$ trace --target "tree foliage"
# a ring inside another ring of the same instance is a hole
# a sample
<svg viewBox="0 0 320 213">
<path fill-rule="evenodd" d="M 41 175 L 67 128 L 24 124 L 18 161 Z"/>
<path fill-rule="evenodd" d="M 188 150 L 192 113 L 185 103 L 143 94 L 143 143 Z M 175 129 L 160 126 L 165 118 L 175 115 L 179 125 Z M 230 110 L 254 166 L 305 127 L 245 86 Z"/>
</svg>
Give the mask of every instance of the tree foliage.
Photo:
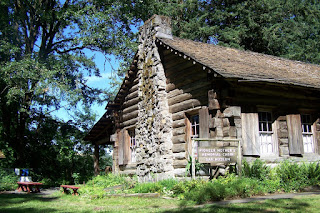
<svg viewBox="0 0 320 213">
<path fill-rule="evenodd" d="M 130 56 L 133 51 L 129 51 L 125 54 L 118 54 L 126 48 L 134 46 L 134 36 L 130 29 L 130 20 L 126 17 L 119 14 L 118 6 L 110 1 L 84 0 L 2 0 L 0 4 L 0 141 L 0 148 L 7 157 L 7 167 L 26 167 L 37 168 L 40 174 L 54 173 L 54 165 L 59 164 L 56 168 L 63 170 L 56 174 L 64 174 L 70 177 L 72 173 L 77 171 L 71 171 L 75 165 L 83 165 L 79 161 L 75 164 L 75 159 L 83 159 L 79 153 L 86 153 L 91 154 L 91 149 L 82 140 L 85 131 L 93 125 L 94 117 L 90 111 L 90 105 L 94 102 L 103 102 L 108 100 L 112 94 L 87 86 L 87 76 L 95 75 L 100 76 L 99 70 L 92 59 L 86 55 L 86 51 L 100 51 L 106 55 L 115 54 L 120 60 Z M 66 122 L 52 113 L 62 108 L 73 112 L 74 120 Z M 86 161 L 91 168 L 91 163 Z M 106 94 L 102 98 L 101 94 Z"/>
<path fill-rule="evenodd" d="M 90 112 L 90 105 L 95 101 L 108 101 L 112 93 L 88 87 L 86 76 L 101 75 L 92 58 L 87 56 L 87 50 L 102 52 L 106 55 L 114 55 L 123 62 L 118 75 L 122 77 L 136 50 L 137 44 L 137 28 L 154 14 L 171 16 L 174 35 L 184 38 L 227 46 L 314 63 L 320 63 L 319 45 L 320 17 L 320 2 L 311 0 L 173 0 L 1 0 L 0 6 L 0 149 L 8 156 L 10 166 L 42 167 L 36 157 L 53 166 L 53 160 L 70 165 L 70 159 L 75 159 L 76 153 L 73 148 L 79 143 L 81 148 L 90 152 L 81 139 L 84 133 L 93 123 L 93 117 Z M 74 112 L 74 121 L 66 122 L 55 117 L 52 112 L 64 108 Z"/>
<path fill-rule="evenodd" d="M 309 0 L 204 0 L 150 0 L 146 1 L 123 1 L 124 7 L 132 7 L 131 2 L 135 2 L 132 9 L 134 17 L 140 20 L 145 21 L 154 14 L 170 16 L 172 20 L 174 35 L 184 38 L 226 46 L 268 54 L 311 63 L 320 63 L 320 55 L 318 50 L 320 47 L 319 37 L 320 27 L 319 21 L 320 17 L 320 5 L 319 1 Z"/>
</svg>

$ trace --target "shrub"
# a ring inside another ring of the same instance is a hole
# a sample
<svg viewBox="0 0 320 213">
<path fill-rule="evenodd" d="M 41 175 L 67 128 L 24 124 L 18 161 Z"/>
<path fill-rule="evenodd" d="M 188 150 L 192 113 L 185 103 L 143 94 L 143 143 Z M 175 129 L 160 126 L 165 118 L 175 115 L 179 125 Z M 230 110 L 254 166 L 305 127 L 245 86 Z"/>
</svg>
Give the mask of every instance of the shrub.
<svg viewBox="0 0 320 213">
<path fill-rule="evenodd" d="M 109 173 L 111 174 L 105 175 L 99 175 L 95 177 L 91 180 L 87 182 L 85 186 L 83 186 L 79 189 L 79 193 L 84 196 L 86 197 L 95 198 L 102 198 L 107 193 L 105 189 L 109 187 L 117 186 L 119 185 L 121 186 L 119 190 L 130 187 L 130 184 L 124 176 L 116 175 Z M 116 189 L 110 192 L 115 193 Z"/>
<path fill-rule="evenodd" d="M 148 182 L 146 183 L 141 183 L 135 184 L 137 185 L 133 188 L 133 192 L 136 193 L 160 193 L 162 192 L 162 188 L 164 188 L 158 183 L 160 182 Z"/>
<path fill-rule="evenodd" d="M 13 170 L 5 170 L 0 168 L 0 191 L 4 191 L 15 190 L 17 187 L 18 176 L 15 174 Z"/>
<path fill-rule="evenodd" d="M 309 180 L 311 185 L 318 185 L 320 180 L 320 169 L 319 162 L 315 162 L 307 164 L 307 176 Z"/>
<path fill-rule="evenodd" d="M 276 168 L 276 172 L 280 179 L 280 185 L 285 192 L 293 191 L 297 191 L 309 185 L 310 185 L 310 183 L 308 177 L 308 170 L 306 165 L 305 164 L 299 165 L 300 164 L 290 162 L 286 160 L 287 161 L 282 161 Z"/>
<path fill-rule="evenodd" d="M 259 180 L 265 180 L 269 178 L 271 170 L 265 163 L 259 159 L 257 159 L 250 164 L 248 162 L 244 160 L 243 165 L 242 172 L 243 176 L 250 178 L 255 178 Z"/>
<path fill-rule="evenodd" d="M 176 196 L 180 198 L 184 198 L 184 194 L 196 188 L 199 188 L 201 185 L 206 184 L 207 181 L 206 181 L 202 179 L 193 179 L 195 180 L 185 181 L 181 181 L 176 184 L 172 189 L 173 193 L 173 196 Z"/>
</svg>

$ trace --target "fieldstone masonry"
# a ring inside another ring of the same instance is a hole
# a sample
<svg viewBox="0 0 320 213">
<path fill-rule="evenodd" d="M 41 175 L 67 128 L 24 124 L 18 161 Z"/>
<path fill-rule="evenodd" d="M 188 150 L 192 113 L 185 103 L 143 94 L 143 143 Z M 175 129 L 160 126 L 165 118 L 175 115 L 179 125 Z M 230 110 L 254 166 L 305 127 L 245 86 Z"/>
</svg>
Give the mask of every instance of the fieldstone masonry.
<svg viewBox="0 0 320 213">
<path fill-rule="evenodd" d="M 163 37 L 168 38 L 172 37 L 171 30 L 171 23 L 170 18 L 154 15 L 141 27 L 140 31 L 138 55 L 138 72 L 139 84 L 138 95 L 140 99 L 138 106 L 138 115 L 139 119 L 136 125 L 136 139 L 137 147 L 136 152 L 137 170 L 137 174 L 140 182 L 164 179 L 174 177 L 173 169 L 172 136 L 172 118 L 167 101 L 166 84 L 166 79 L 163 66 L 160 57 L 155 41 L 156 37 Z"/>
</svg>

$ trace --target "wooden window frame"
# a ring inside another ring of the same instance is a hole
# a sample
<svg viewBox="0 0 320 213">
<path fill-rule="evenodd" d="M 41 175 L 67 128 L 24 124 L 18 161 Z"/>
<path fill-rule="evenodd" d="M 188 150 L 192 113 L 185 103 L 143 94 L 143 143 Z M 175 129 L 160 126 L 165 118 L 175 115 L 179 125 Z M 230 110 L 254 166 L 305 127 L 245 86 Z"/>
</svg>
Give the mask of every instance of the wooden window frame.
<svg viewBox="0 0 320 213">
<path fill-rule="evenodd" d="M 137 148 L 135 134 L 135 129 L 128 129 L 128 133 L 130 140 L 130 162 L 132 163 L 136 163 L 136 146 Z"/>
<path fill-rule="evenodd" d="M 278 156 L 278 140 L 276 132 L 277 128 L 277 124 L 275 119 L 273 119 L 273 115 L 272 111 L 266 110 L 259 110 L 258 113 L 258 117 L 259 129 L 258 127 L 259 134 L 260 152 L 260 156 L 263 157 L 267 157 Z M 269 135 L 271 136 L 272 152 L 263 153 L 262 145 L 263 147 L 262 140 L 262 135 Z M 263 114 L 265 114 L 266 115 L 265 120 L 262 119 Z M 265 126 L 263 125 L 264 123 L 265 125 Z"/>
<path fill-rule="evenodd" d="M 304 154 L 313 154 L 317 153 L 317 149 L 316 132 L 315 123 L 318 121 L 312 122 L 313 118 L 312 114 L 310 113 L 301 113 L 300 117 L 301 119 L 302 137 L 302 142 L 304 150 Z M 305 140 L 304 136 L 307 135 L 311 136 L 312 140 L 312 145 L 313 147 L 311 152 L 305 149 Z M 305 117 L 308 116 L 309 121 L 307 123 L 304 118 Z M 307 128 L 307 131 L 304 130 Z M 309 126 L 306 126 L 307 125 Z"/>
</svg>

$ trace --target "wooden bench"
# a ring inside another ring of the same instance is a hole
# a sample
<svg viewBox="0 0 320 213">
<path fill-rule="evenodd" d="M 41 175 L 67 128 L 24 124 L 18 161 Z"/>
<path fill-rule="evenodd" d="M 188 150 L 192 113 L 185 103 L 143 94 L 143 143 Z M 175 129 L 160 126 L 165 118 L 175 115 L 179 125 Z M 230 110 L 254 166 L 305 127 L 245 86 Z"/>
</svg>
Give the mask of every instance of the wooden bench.
<svg viewBox="0 0 320 213">
<path fill-rule="evenodd" d="M 63 189 L 63 193 L 67 193 L 65 194 L 69 193 L 69 190 L 67 189 L 72 189 L 73 191 L 72 195 L 79 195 L 78 192 L 77 192 L 80 187 L 78 187 L 71 185 L 61 185 L 60 187 L 64 188 Z"/>
<path fill-rule="evenodd" d="M 16 190 L 20 191 L 18 192 L 23 191 L 28 193 L 32 192 L 36 192 L 34 193 L 40 192 L 40 190 L 39 186 L 43 185 L 41 184 L 43 183 L 35 182 L 17 182 L 18 186 L 18 189 Z"/>
</svg>

